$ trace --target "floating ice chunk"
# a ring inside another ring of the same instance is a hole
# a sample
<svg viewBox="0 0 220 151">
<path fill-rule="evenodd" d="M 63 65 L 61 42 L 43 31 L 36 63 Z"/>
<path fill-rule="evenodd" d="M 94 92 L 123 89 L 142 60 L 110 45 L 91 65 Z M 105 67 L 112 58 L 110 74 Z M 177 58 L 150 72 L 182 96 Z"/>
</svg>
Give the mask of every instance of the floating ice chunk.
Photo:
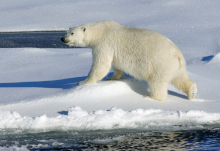
<svg viewBox="0 0 220 151">
<path fill-rule="evenodd" d="M 97 139 L 90 141 L 90 143 L 95 144 L 100 144 L 101 145 L 102 144 L 103 145 L 115 143 L 117 141 L 114 139 L 107 138 L 105 139 Z"/>
</svg>

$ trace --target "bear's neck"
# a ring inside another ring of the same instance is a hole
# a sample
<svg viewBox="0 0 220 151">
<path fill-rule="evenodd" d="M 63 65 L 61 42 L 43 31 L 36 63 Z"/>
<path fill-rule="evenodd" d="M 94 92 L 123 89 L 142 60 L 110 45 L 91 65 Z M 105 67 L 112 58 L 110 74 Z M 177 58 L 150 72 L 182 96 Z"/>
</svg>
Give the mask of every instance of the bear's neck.
<svg viewBox="0 0 220 151">
<path fill-rule="evenodd" d="M 94 49 L 100 45 L 104 40 L 108 31 L 109 31 L 107 26 L 107 29 L 105 28 L 93 27 L 95 28 L 92 28 L 90 32 L 89 32 L 87 36 L 86 34 L 87 40 L 86 38 L 87 47 Z"/>
</svg>

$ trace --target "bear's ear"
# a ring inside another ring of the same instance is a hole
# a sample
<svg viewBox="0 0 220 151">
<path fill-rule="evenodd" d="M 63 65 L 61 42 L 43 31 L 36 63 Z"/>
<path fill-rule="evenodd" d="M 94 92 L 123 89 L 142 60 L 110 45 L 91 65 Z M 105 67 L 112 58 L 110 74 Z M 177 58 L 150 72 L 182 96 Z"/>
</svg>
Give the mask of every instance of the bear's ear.
<svg viewBox="0 0 220 151">
<path fill-rule="evenodd" d="M 82 27 L 83 32 L 87 31 L 86 30 L 86 27 Z"/>
</svg>

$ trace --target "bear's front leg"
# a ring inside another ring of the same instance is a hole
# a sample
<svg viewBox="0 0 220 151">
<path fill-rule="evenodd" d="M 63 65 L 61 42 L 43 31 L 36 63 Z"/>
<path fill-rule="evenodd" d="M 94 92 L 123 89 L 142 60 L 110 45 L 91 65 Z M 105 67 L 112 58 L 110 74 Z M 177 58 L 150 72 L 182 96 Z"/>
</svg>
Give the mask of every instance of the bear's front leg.
<svg viewBox="0 0 220 151">
<path fill-rule="evenodd" d="M 160 101 L 165 101 L 167 99 L 168 83 L 160 82 L 156 81 L 150 82 L 152 81 L 148 82 L 150 90 L 150 95 L 149 97 L 155 100 Z"/>
<path fill-rule="evenodd" d="M 89 84 L 95 84 L 96 82 L 96 80 L 90 78 L 86 78 L 85 80 L 78 83 L 77 82 L 78 85 Z"/>
<path fill-rule="evenodd" d="M 89 84 L 94 84 L 98 81 L 103 79 L 108 73 L 111 67 L 111 60 L 106 60 L 96 59 L 94 58 L 93 64 L 89 74 L 87 78 L 83 81 L 79 82 L 78 85 Z"/>
<path fill-rule="evenodd" d="M 124 77 L 124 75 L 123 71 L 119 70 L 120 69 L 112 68 L 114 69 L 114 73 L 112 77 L 111 77 L 106 80 L 118 80 Z"/>
</svg>

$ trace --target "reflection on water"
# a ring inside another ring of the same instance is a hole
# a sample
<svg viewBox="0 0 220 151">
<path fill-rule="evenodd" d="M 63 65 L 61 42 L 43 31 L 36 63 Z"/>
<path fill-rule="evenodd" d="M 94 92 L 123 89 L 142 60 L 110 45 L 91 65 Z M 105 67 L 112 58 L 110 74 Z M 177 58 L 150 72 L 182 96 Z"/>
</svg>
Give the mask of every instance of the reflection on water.
<svg viewBox="0 0 220 151">
<path fill-rule="evenodd" d="M 220 149 L 220 129 L 213 129 L 209 130 L 208 129 L 204 130 L 197 130 L 175 131 L 157 131 L 151 132 L 147 131 L 127 130 L 120 130 L 98 131 L 83 131 L 75 132 L 77 131 L 69 132 L 52 132 L 32 134 L 28 134 L 4 135 L 0 136 L 0 146 L 4 146 L 8 147 L 12 146 L 23 147 L 27 148 L 30 150 L 62 150 L 60 149 L 69 150 L 179 150 L 177 149 L 184 150 L 216 150 Z"/>
</svg>

